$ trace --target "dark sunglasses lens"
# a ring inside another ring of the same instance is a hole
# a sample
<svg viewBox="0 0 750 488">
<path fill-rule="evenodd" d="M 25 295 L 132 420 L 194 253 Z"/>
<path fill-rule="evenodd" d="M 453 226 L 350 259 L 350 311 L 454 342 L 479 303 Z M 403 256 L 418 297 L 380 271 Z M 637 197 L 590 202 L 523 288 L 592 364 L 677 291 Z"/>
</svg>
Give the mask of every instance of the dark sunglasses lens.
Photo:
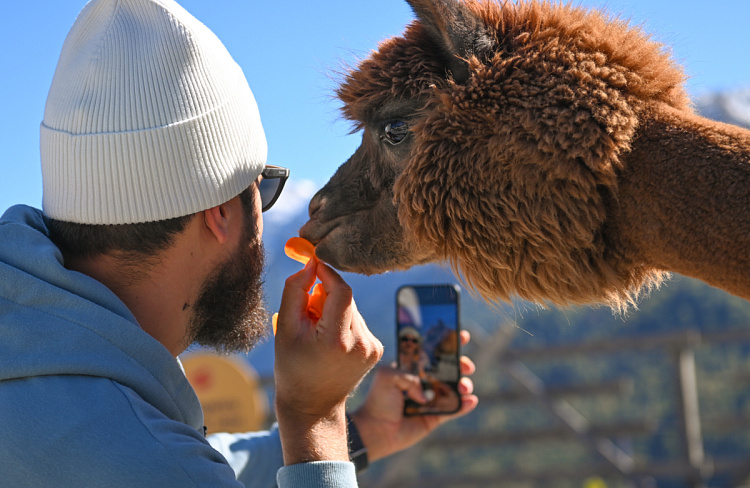
<svg viewBox="0 0 750 488">
<path fill-rule="evenodd" d="M 274 200 L 277 195 L 283 180 L 280 178 L 273 178 L 269 179 L 265 178 L 261 178 L 259 188 L 263 211 L 267 210 L 274 202 Z"/>
</svg>

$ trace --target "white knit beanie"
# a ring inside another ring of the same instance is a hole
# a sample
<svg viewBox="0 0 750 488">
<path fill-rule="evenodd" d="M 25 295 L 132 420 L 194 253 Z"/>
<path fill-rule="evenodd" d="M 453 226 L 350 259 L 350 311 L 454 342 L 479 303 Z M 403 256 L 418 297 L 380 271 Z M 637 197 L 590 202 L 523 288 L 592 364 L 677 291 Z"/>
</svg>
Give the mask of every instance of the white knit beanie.
<svg viewBox="0 0 750 488">
<path fill-rule="evenodd" d="M 43 207 L 46 215 L 57 220 L 90 224 L 123 224 L 156 221 L 187 215 L 219 205 L 238 195 L 258 177 L 266 161 L 267 147 L 256 102 L 243 74 L 218 38 L 205 26 L 172 0 L 93 0 L 81 11 L 65 42 L 47 100 L 41 131 L 41 158 L 44 190 Z"/>
</svg>

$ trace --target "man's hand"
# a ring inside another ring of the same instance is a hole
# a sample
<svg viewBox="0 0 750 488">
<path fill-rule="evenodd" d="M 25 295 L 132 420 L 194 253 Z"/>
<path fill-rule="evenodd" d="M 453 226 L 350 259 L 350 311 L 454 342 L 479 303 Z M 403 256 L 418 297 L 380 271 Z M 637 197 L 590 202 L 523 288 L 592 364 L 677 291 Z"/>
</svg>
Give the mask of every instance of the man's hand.
<svg viewBox="0 0 750 488">
<path fill-rule="evenodd" d="M 403 391 L 410 398 L 421 403 L 425 401 L 420 380 L 417 376 L 404 373 L 392 368 L 385 367 L 378 370 L 363 405 L 356 411 L 352 413 L 352 418 L 368 451 L 368 458 L 371 462 L 411 446 L 421 440 L 441 424 L 471 412 L 478 405 L 478 398 L 473 394 L 473 383 L 470 378 L 463 377 L 459 383 L 458 387 L 462 402 L 461 411 L 450 415 L 427 415 L 407 417 L 403 416 L 404 398 Z M 474 363 L 465 355 L 460 361 L 461 375 L 472 375 L 475 371 Z M 467 331 L 461 331 L 461 344 L 467 344 L 471 337 Z"/>
<path fill-rule="evenodd" d="M 303 270 L 287 279 L 282 299 L 275 342 L 275 357 L 276 406 L 285 464 L 325 460 L 348 460 L 345 409 L 346 399 L 366 374 L 382 358 L 383 346 L 370 332 L 358 311 L 352 297 L 352 290 L 334 270 L 313 258 Z M 313 323 L 307 313 L 309 292 L 318 276 L 327 294 L 320 321 Z"/>
</svg>

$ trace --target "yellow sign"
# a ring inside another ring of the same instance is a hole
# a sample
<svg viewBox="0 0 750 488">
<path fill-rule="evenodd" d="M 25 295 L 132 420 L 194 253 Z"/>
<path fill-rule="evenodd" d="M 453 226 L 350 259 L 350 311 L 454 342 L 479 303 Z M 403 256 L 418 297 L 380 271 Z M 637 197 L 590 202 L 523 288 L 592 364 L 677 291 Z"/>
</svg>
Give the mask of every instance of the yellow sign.
<svg viewBox="0 0 750 488">
<path fill-rule="evenodd" d="M 597 477 L 591 477 L 593 478 L 588 478 L 584 483 L 583 487 L 586 488 L 607 488 L 606 482 L 601 478 Z"/>
<path fill-rule="evenodd" d="M 208 353 L 190 354 L 182 360 L 187 378 L 198 396 L 204 412 L 204 421 L 209 433 L 227 432 L 232 433 L 255 431 L 263 428 L 268 412 L 268 399 L 259 385 L 257 374 L 251 366 L 241 358 L 221 356 Z"/>
</svg>

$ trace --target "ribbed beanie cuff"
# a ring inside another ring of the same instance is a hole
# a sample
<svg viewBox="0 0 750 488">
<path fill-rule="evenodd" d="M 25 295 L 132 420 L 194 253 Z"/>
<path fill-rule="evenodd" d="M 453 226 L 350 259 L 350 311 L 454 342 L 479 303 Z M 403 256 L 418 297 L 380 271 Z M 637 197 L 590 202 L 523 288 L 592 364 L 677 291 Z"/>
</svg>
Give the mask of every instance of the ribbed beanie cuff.
<svg viewBox="0 0 750 488">
<path fill-rule="evenodd" d="M 266 161 L 267 148 L 257 105 L 241 69 L 212 32 L 172 0 L 93 0 L 80 13 L 65 42 L 48 98 L 41 130 L 41 156 L 44 187 L 43 206 L 45 214 L 58 220 L 91 224 L 124 224 L 162 220 L 191 214 L 226 202 L 243 191 L 258 177 Z"/>
</svg>

